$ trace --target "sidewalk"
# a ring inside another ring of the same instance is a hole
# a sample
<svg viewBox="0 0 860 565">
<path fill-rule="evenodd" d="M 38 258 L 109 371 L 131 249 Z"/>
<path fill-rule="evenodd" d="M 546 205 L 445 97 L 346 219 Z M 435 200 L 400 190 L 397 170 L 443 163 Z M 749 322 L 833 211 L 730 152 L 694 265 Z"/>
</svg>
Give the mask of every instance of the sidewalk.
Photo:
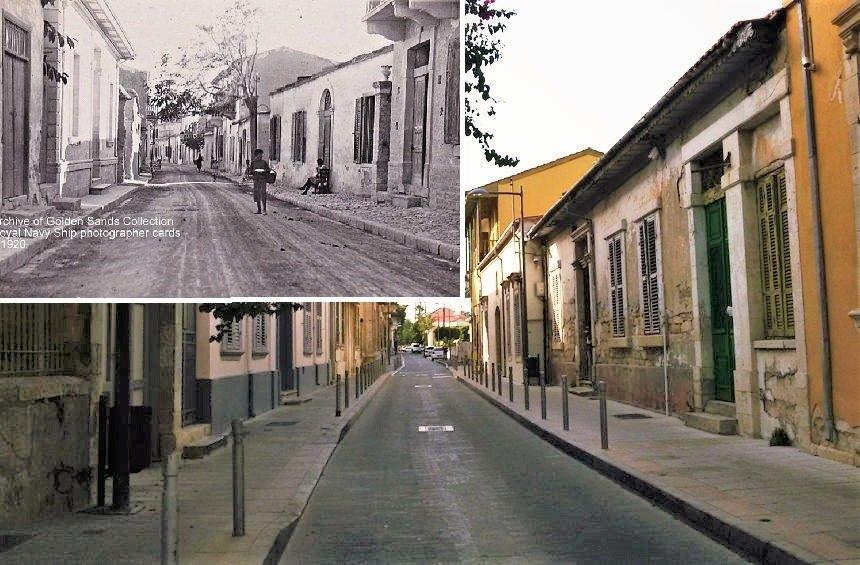
<svg viewBox="0 0 860 565">
<path fill-rule="evenodd" d="M 613 401 L 607 401 L 609 450 L 600 449 L 599 401 L 569 394 L 570 431 L 565 432 L 561 423 L 561 387 L 547 387 L 547 420 L 540 420 L 540 387 L 529 386 L 530 411 L 524 411 L 523 384 L 514 382 L 514 403 L 508 402 L 509 388 L 507 377 L 502 380 L 502 394 L 466 378 L 462 369 L 452 371 L 460 381 L 558 448 L 734 548 L 763 563 L 860 563 L 860 470 L 789 447 L 770 447 L 766 441 L 735 436 L 716 436 L 686 426 L 678 419 Z M 617 419 L 623 414 L 642 414 L 646 419 Z"/>
<path fill-rule="evenodd" d="M 80 218 L 99 217 L 115 209 L 121 205 L 135 192 L 148 184 L 150 179 L 144 181 L 129 181 L 125 183 L 111 186 L 100 194 L 90 194 L 81 198 L 81 209 L 77 211 L 65 211 L 55 210 L 51 216 L 67 218 Z M 0 277 L 25 265 L 30 259 L 50 246 L 58 238 L 52 235 L 47 238 L 26 238 L 20 239 L 21 244 L 17 247 L 6 247 L 0 244 Z M 49 226 L 40 226 L 44 229 Z"/>
<path fill-rule="evenodd" d="M 459 238 L 459 212 L 422 207 L 403 209 L 387 203 L 374 203 L 369 199 L 345 193 L 337 193 L 322 195 L 302 195 L 299 190 L 275 184 L 267 186 L 269 197 L 310 211 L 319 215 L 413 248 L 433 254 L 449 260 L 460 261 Z M 250 181 L 242 182 L 241 176 L 220 171 L 218 175 L 229 179 L 248 192 L 252 191 Z"/>
<path fill-rule="evenodd" d="M 277 563 L 297 520 L 303 511 L 330 456 L 339 442 L 389 376 L 386 372 L 356 401 L 351 387 L 350 408 L 339 418 L 335 418 L 335 388 L 329 386 L 310 395 L 311 401 L 278 408 L 245 423 L 246 536 L 237 538 L 232 537 L 232 443 L 202 459 L 182 460 L 178 477 L 179 509 L 179 563 L 184 564 L 246 564 Z M 160 559 L 161 465 L 155 462 L 150 468 L 132 476 L 132 505 L 141 511 L 127 516 L 103 515 L 81 512 L 33 525 L 14 534 L 34 535 L 31 539 L 0 554 L 0 563 L 42 564 L 67 563 L 108 564 L 157 563 Z"/>
</svg>

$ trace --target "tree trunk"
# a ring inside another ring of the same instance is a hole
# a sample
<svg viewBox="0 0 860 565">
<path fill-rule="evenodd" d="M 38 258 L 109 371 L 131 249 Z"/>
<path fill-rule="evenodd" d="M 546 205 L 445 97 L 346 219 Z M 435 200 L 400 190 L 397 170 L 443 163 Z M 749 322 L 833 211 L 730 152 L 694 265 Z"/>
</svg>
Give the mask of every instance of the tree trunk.
<svg viewBox="0 0 860 565">
<path fill-rule="evenodd" d="M 250 124 L 250 137 L 249 142 L 250 146 L 248 154 L 252 159 L 255 150 L 259 148 L 258 141 L 258 106 L 257 104 L 258 96 L 251 96 L 246 99 L 246 104 L 248 108 L 250 117 L 249 116 Z"/>
</svg>

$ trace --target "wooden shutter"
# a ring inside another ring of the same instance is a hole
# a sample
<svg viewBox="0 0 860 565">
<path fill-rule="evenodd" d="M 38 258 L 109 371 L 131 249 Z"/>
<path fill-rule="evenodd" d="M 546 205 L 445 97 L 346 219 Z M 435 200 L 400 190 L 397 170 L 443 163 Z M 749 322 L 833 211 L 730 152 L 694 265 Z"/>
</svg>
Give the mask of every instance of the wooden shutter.
<svg viewBox="0 0 860 565">
<path fill-rule="evenodd" d="M 374 130 L 375 108 L 375 96 L 367 96 L 363 98 L 362 122 L 361 159 L 361 163 L 372 163 L 373 159 L 373 142 Z"/>
<path fill-rule="evenodd" d="M 460 76 L 460 43 L 458 38 L 450 42 L 448 48 L 447 74 L 446 81 L 446 97 L 444 131 L 444 142 L 448 144 L 458 144 L 460 140 L 460 90 L 459 86 Z"/>
<path fill-rule="evenodd" d="M 513 289 L 514 290 L 513 307 L 513 314 L 512 318 L 514 326 L 513 330 L 514 340 L 514 352 L 517 357 L 522 356 L 522 320 L 521 311 L 522 289 L 521 285 L 517 284 Z"/>
<path fill-rule="evenodd" d="M 760 179 L 757 184 L 761 256 L 762 286 L 764 304 L 765 332 L 767 337 L 794 337 L 794 314 L 788 210 L 786 182 L 784 168 L 779 170 Z"/>
<path fill-rule="evenodd" d="M 562 317 L 561 302 L 560 275 L 560 271 L 554 271 L 551 276 L 550 279 L 552 303 L 552 326 L 553 342 L 561 342 L 561 321 Z"/>
<path fill-rule="evenodd" d="M 354 138 L 354 162 L 358 163 L 361 162 L 361 141 L 362 109 L 362 98 L 355 99 Z"/>
<path fill-rule="evenodd" d="M 242 350 L 242 328 L 241 321 L 235 321 L 230 323 L 226 329 L 221 342 L 221 351 L 227 353 L 240 353 Z"/>
<path fill-rule="evenodd" d="M 322 303 L 316 302 L 314 305 L 314 310 L 316 333 L 316 342 L 315 342 L 317 354 L 322 354 L 323 350 L 322 345 L 323 345 L 322 332 L 323 328 L 322 323 Z"/>
<path fill-rule="evenodd" d="M 609 249 L 610 291 L 611 321 L 612 331 L 614 337 L 623 337 L 625 336 L 623 272 L 623 263 L 621 243 L 621 235 L 616 235 L 608 241 Z"/>
<path fill-rule="evenodd" d="M 254 353 L 265 353 L 268 351 L 267 328 L 267 321 L 266 316 L 262 315 L 254 316 Z"/>
<path fill-rule="evenodd" d="M 639 223 L 640 274 L 641 280 L 641 306 L 643 329 L 644 335 L 655 335 L 661 333 L 660 312 L 661 308 L 657 256 L 657 222 L 656 215 L 644 219 Z"/>
<path fill-rule="evenodd" d="M 312 354 L 313 336 L 313 320 L 311 308 L 313 304 L 306 302 L 303 305 L 303 352 L 306 356 Z"/>
</svg>

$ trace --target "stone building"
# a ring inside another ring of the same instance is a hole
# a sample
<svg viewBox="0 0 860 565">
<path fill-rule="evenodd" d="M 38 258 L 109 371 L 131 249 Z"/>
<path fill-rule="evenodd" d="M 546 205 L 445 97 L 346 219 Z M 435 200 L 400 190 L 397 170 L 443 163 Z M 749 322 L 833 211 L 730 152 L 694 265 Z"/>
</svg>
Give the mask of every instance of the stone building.
<svg viewBox="0 0 860 565">
<path fill-rule="evenodd" d="M 361 55 L 274 90 L 271 94 L 270 141 L 268 151 L 272 165 L 279 174 L 279 183 L 291 187 L 301 187 L 308 178 L 315 175 L 318 158 L 330 169 L 330 185 L 333 192 L 349 192 L 365 196 L 384 196 L 388 188 L 389 141 L 391 84 L 386 77 L 392 63 L 393 46 L 387 46 L 372 52 Z"/>
<path fill-rule="evenodd" d="M 587 371 L 606 383 L 609 396 L 636 405 L 683 415 L 689 425 L 717 432 L 762 437 L 782 426 L 802 446 L 808 441 L 807 365 L 804 344 L 802 283 L 797 248 L 795 168 L 785 34 L 785 13 L 778 11 L 764 18 L 738 23 L 692 67 L 622 139 L 531 230 L 530 237 L 544 245 L 550 316 L 568 326 L 570 331 L 546 330 L 551 341 L 571 340 L 575 376 Z M 768 410 L 776 403 L 791 407 L 779 415 Z"/>
<path fill-rule="evenodd" d="M 460 203 L 459 185 L 460 135 L 460 3 L 456 0 L 373 0 L 368 3 L 368 10 L 364 18 L 369 33 L 378 34 L 394 42 L 393 62 L 391 77 L 391 116 L 388 184 L 395 203 L 402 205 L 423 205 L 458 210 Z"/>
</svg>

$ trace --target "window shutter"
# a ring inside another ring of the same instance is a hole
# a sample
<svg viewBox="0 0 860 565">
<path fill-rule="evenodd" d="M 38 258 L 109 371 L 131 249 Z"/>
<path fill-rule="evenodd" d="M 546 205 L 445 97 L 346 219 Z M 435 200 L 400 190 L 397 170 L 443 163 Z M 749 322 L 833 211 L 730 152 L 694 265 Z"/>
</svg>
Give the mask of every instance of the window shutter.
<svg viewBox="0 0 860 565">
<path fill-rule="evenodd" d="M 303 352 L 306 356 L 312 354 L 313 330 L 313 326 L 312 328 L 313 321 L 311 309 L 312 305 L 306 302 L 307 303 L 303 303 Z"/>
<path fill-rule="evenodd" d="M 361 137 L 362 129 L 361 131 L 362 119 L 362 98 L 355 99 L 355 111 L 354 134 L 354 162 L 358 163 L 361 162 Z"/>
<path fill-rule="evenodd" d="M 453 40 L 449 43 L 448 50 L 447 72 L 446 83 L 446 100 L 444 130 L 444 142 L 450 144 L 458 144 L 460 140 L 460 90 L 459 86 L 460 76 L 460 44 L 459 40 Z"/>
<path fill-rule="evenodd" d="M 513 315 L 512 317 L 514 325 L 513 333 L 514 337 L 514 351 L 516 356 L 519 357 L 522 355 L 522 327 L 521 304 L 521 286 L 517 285 L 515 288 L 513 304 Z"/>
<path fill-rule="evenodd" d="M 790 337 L 794 335 L 794 309 L 792 289 L 792 279 L 786 182 L 784 168 L 775 173 L 767 175 L 758 181 L 757 188 L 758 195 L 761 254 L 762 286 L 764 304 L 765 330 L 767 337 Z"/>
<path fill-rule="evenodd" d="M 368 96 L 364 98 L 365 109 L 362 114 L 363 125 L 362 152 L 362 163 L 373 163 L 373 144 L 374 130 L 375 108 L 375 96 Z"/>
<path fill-rule="evenodd" d="M 303 163 L 306 161 L 306 111 L 300 111 L 299 122 L 299 126 L 300 156 L 299 161 Z"/>
<path fill-rule="evenodd" d="M 552 324 L 553 342 L 561 342 L 561 323 L 562 317 L 561 304 L 560 271 L 556 271 L 552 273 L 550 281 L 551 287 L 551 292 L 553 311 Z"/>
<path fill-rule="evenodd" d="M 322 347 L 323 342 L 322 335 L 322 304 L 318 302 L 314 304 L 315 323 L 316 329 L 316 350 L 317 354 L 323 354 Z"/>
<path fill-rule="evenodd" d="M 624 306 L 624 300 L 621 241 L 621 235 L 609 239 L 610 294 L 611 308 L 611 324 L 614 337 L 624 337 L 625 333 Z"/>
<path fill-rule="evenodd" d="M 656 216 L 652 216 L 643 220 L 639 225 L 640 270 L 642 297 L 641 309 L 642 313 L 643 333 L 647 335 L 661 334 L 660 291 L 657 264 L 657 235 Z"/>
</svg>

